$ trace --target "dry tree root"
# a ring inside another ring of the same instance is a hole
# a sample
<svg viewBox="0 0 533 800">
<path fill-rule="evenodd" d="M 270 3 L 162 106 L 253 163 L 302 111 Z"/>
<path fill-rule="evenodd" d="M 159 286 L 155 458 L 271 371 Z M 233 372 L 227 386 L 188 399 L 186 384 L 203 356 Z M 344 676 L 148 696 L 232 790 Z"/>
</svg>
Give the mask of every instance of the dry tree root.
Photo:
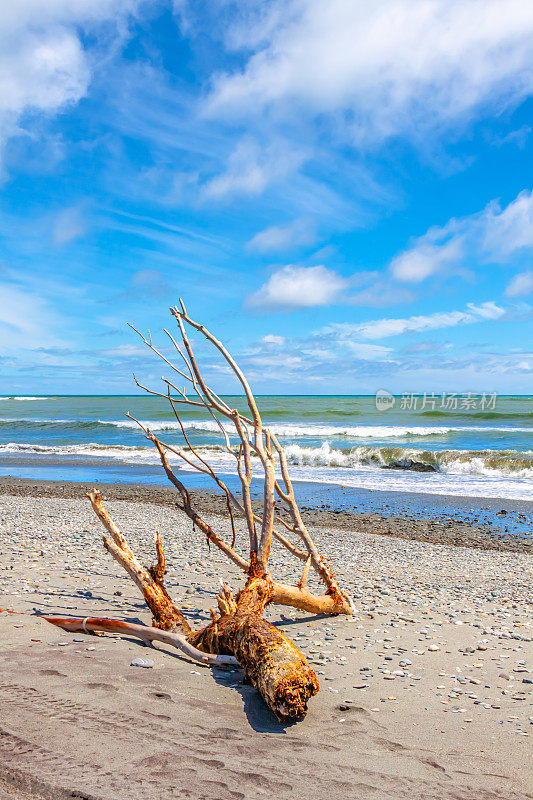
<svg viewBox="0 0 533 800">
<path fill-rule="evenodd" d="M 268 706 L 280 721 L 300 719 L 306 715 L 308 701 L 318 690 L 317 678 L 304 656 L 286 636 L 262 616 L 267 603 L 281 603 L 315 614 L 354 614 L 353 602 L 339 587 L 331 567 L 323 559 L 305 525 L 298 507 L 288 469 L 285 451 L 272 431 L 264 426 L 252 391 L 243 373 L 225 347 L 203 326 L 190 318 L 181 299 L 179 307 L 170 308 L 178 326 L 181 343 L 165 331 L 180 360 L 179 368 L 151 343 L 153 338 L 140 335 L 145 344 L 188 384 L 192 397 L 165 377 L 165 393 L 148 389 L 135 379 L 137 386 L 168 401 L 179 425 L 186 446 L 181 448 L 161 441 L 141 422 L 135 420 L 147 438 L 155 447 L 166 475 L 177 491 L 177 507 L 191 519 L 194 528 L 246 574 L 246 586 L 234 597 L 225 586 L 218 597 L 219 614 L 212 610 L 212 622 L 201 630 L 194 632 L 164 587 L 165 559 L 161 538 L 155 534 L 157 561 L 151 568 L 143 567 L 104 507 L 97 490 L 88 495 L 92 507 L 108 533 L 103 539 L 105 548 L 120 563 L 140 589 L 153 615 L 153 626 L 170 637 L 176 646 L 187 647 L 193 659 L 200 652 L 215 658 L 234 657 L 245 671 L 246 679 L 256 687 Z M 212 468 L 199 449 L 192 446 L 177 410 L 180 405 L 203 409 L 215 423 L 222 437 L 224 450 L 234 459 L 241 486 L 240 493 L 234 494 Z M 174 472 L 169 459 L 175 455 L 189 466 L 212 479 L 225 496 L 232 533 L 231 544 L 220 537 L 194 507 L 187 489 Z M 205 381 L 199 368 L 187 332 L 189 328 L 201 334 L 222 357 L 240 385 L 248 410 L 246 415 L 231 407 Z M 298 585 L 277 582 L 269 571 L 268 560 L 273 541 L 305 564 Z M 250 490 L 253 473 L 258 467 L 263 476 L 264 491 L 262 514 L 254 513 Z M 249 557 L 245 558 L 235 550 L 237 520 L 244 520 L 249 542 Z M 306 586 L 311 567 L 325 587 L 324 594 L 315 594 Z M 123 628 L 124 623 L 92 619 L 92 624 L 108 630 L 110 624 Z M 136 635 L 149 639 L 142 625 Z M 296 544 L 287 534 L 297 537 Z M 154 633 L 150 639 L 162 638 Z"/>
<path fill-rule="evenodd" d="M 228 611 L 201 630 L 188 635 L 187 640 L 196 647 L 207 652 L 234 655 L 244 669 L 245 677 L 259 692 L 279 721 L 302 719 L 306 714 L 308 700 L 318 692 L 318 682 L 315 673 L 303 655 L 288 637 L 261 616 L 265 605 L 271 600 L 272 588 L 270 580 L 250 576 L 245 587 L 230 606 L 219 604 L 222 609 Z"/>
<path fill-rule="evenodd" d="M 160 537 L 156 538 L 158 558 L 158 581 L 153 580 L 154 568 L 144 568 L 134 555 L 123 534 L 104 508 L 99 492 L 95 491 L 88 495 L 94 510 L 113 539 L 103 536 L 104 545 L 108 551 L 127 571 L 141 590 L 153 616 L 153 633 L 148 627 L 110 620 L 94 619 L 81 620 L 47 617 L 47 621 L 69 630 L 99 630 L 133 634 L 146 641 L 159 640 L 179 647 L 191 657 L 200 660 L 202 653 L 210 655 L 206 663 L 221 664 L 230 656 L 243 667 L 247 679 L 261 694 L 267 705 L 280 721 L 300 719 L 306 714 L 308 699 L 318 692 L 318 682 L 314 672 L 296 646 L 276 627 L 262 618 L 263 609 L 273 598 L 273 584 L 270 578 L 262 577 L 256 559 L 252 559 L 251 575 L 242 591 L 234 598 L 225 585 L 217 598 L 220 616 L 212 611 L 213 621 L 200 631 L 192 631 L 183 615 L 170 598 L 163 584 L 164 568 L 164 554 Z M 174 633 L 178 629 L 182 631 L 182 635 Z"/>
</svg>

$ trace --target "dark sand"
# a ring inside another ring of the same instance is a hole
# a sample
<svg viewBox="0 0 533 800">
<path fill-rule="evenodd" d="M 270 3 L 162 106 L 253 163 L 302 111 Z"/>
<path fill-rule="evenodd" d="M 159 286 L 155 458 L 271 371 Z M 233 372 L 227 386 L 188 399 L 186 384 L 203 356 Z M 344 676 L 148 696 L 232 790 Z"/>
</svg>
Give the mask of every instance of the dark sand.
<svg viewBox="0 0 533 800">
<path fill-rule="evenodd" d="M 339 487 L 315 486 L 307 485 L 306 497 L 315 490 L 315 502 L 299 503 L 307 525 L 362 532 L 434 543 L 516 552 L 531 552 L 533 547 L 532 503 L 506 500 L 485 501 L 478 498 L 418 495 L 344 490 Z M 98 483 L 39 480 L 5 477 L 0 477 L 0 494 L 24 497 L 33 496 L 68 498 L 82 498 L 96 486 L 105 498 L 109 499 L 175 505 L 176 493 L 172 488 L 155 485 Z M 192 489 L 191 495 L 198 510 L 203 513 L 227 514 L 224 497 L 204 490 Z M 260 510 L 262 504 L 257 500 L 255 509 Z"/>
</svg>

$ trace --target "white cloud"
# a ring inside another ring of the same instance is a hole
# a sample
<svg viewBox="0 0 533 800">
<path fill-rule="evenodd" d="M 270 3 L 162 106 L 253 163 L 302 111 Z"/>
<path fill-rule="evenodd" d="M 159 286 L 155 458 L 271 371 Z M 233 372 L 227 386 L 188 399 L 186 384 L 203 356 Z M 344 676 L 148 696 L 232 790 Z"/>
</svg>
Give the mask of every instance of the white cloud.
<svg viewBox="0 0 533 800">
<path fill-rule="evenodd" d="M 112 23 L 106 31 L 106 37 L 119 27 L 125 16 L 135 10 L 141 0 L 77 0 L 73 2 L 66 0 L 19 0 L 0 3 L 0 146 L 11 136 L 22 131 L 25 113 L 54 114 L 70 104 L 75 103 L 86 94 L 92 71 L 91 56 L 85 48 L 80 35 L 80 27 L 94 33 L 102 22 Z"/>
<path fill-rule="evenodd" d="M 311 267 L 303 267 L 288 265 L 275 272 L 263 286 L 249 298 L 248 305 L 255 307 L 268 308 L 305 308 L 328 305 L 336 301 L 348 285 L 348 281 L 343 278 L 333 271 L 322 265 Z"/>
<path fill-rule="evenodd" d="M 374 141 L 398 134 L 418 136 L 423 128 L 451 125 L 488 113 L 498 113 L 526 97 L 533 87 L 533 75 L 530 43 L 533 32 L 533 4 L 517 0 L 385 0 L 371 5 L 365 0 L 274 0 L 266 7 L 248 7 L 227 30 L 227 47 L 256 48 L 242 70 L 217 76 L 209 102 L 212 113 L 235 113 L 245 116 L 269 109 L 273 117 L 346 113 L 353 139 Z"/>
<path fill-rule="evenodd" d="M 323 332 L 333 334 L 343 340 L 349 340 L 353 337 L 360 337 L 364 339 L 381 339 L 408 333 L 413 333 L 451 327 L 487 320 L 495 320 L 501 317 L 506 313 L 504 309 L 497 306 L 494 302 L 490 301 L 477 306 L 470 303 L 467 311 L 438 312 L 427 315 L 419 315 L 406 318 L 385 318 L 354 325 L 345 323 L 334 324 L 326 328 Z"/>
<path fill-rule="evenodd" d="M 431 244 L 422 239 L 419 243 L 412 248 L 400 254 L 393 259 L 390 266 L 392 274 L 397 280 L 405 282 L 416 283 L 421 281 L 441 270 L 446 266 L 457 262 L 462 254 L 461 240 L 454 239 L 440 246 Z"/>
<path fill-rule="evenodd" d="M 0 353 L 14 352 L 22 349 L 58 346 L 65 344 L 57 337 L 55 332 L 59 326 L 57 319 L 44 299 L 21 287 L 5 283 L 0 285 L 0 338 L 1 344 Z"/>
<path fill-rule="evenodd" d="M 67 243 L 83 235 L 86 230 L 86 224 L 83 216 L 82 209 L 78 206 L 68 207 L 57 214 L 53 227 L 53 239 L 55 244 L 62 245 Z"/>
<path fill-rule="evenodd" d="M 292 147 L 281 141 L 275 141 L 266 147 L 261 147 L 255 139 L 247 137 L 241 140 L 229 158 L 225 172 L 210 179 L 202 186 L 202 194 L 204 199 L 219 200 L 231 195 L 261 195 L 270 184 L 283 180 L 290 174 L 298 170 L 305 158 L 304 152 L 296 147 Z"/>
<path fill-rule="evenodd" d="M 520 251 L 533 246 L 533 191 L 523 191 L 515 199 L 502 209 L 497 201 L 490 202 L 481 212 L 458 219 L 451 219 L 446 225 L 429 229 L 427 233 L 415 240 L 411 246 L 391 261 L 390 270 L 395 279 L 404 282 L 416 283 L 448 268 L 458 266 L 470 255 L 477 261 L 482 260 L 500 263 L 507 261 Z"/>
<path fill-rule="evenodd" d="M 272 226 L 256 234 L 248 243 L 248 247 L 259 252 L 283 251 L 296 246 L 312 244 L 315 240 L 315 232 L 314 227 L 310 220 L 305 218 L 299 218 L 286 225 L 276 226 Z"/>
<path fill-rule="evenodd" d="M 414 297 L 411 292 L 394 284 L 374 271 L 360 271 L 346 278 L 322 265 L 313 267 L 305 267 L 289 265 L 276 271 L 264 285 L 248 299 L 247 304 L 251 306 L 288 310 L 291 308 L 321 306 L 336 303 L 369 307 L 389 306 L 413 301 Z"/>
<path fill-rule="evenodd" d="M 503 316 L 505 313 L 504 309 L 498 306 L 492 301 L 489 301 L 477 306 L 472 303 L 468 303 L 467 306 L 469 310 L 473 315 L 478 316 L 482 319 L 495 320 Z"/>
<path fill-rule="evenodd" d="M 498 204 L 492 204 L 486 209 L 484 223 L 485 230 L 484 239 L 484 248 L 495 257 L 504 261 L 517 250 L 533 247 L 533 191 L 523 191 L 505 208 L 501 211 Z"/>
<path fill-rule="evenodd" d="M 506 288 L 505 294 L 510 297 L 524 296 L 533 293 L 533 271 L 525 271 L 514 276 Z"/>
<path fill-rule="evenodd" d="M 344 343 L 356 357 L 363 360 L 374 360 L 386 356 L 392 352 L 392 349 L 384 346 L 358 342 L 348 341 Z"/>
<path fill-rule="evenodd" d="M 286 338 L 282 336 L 273 334 L 268 334 L 261 339 L 261 343 L 270 346 L 282 346 L 286 343 Z"/>
</svg>

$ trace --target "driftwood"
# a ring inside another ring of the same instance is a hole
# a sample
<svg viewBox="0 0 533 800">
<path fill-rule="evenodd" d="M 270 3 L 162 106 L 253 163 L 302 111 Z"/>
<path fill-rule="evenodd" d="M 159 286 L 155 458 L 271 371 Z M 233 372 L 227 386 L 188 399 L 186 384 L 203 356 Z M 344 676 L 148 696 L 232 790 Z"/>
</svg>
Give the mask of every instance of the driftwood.
<svg viewBox="0 0 533 800">
<path fill-rule="evenodd" d="M 147 643 L 158 641 L 177 648 L 190 658 L 202 664 L 217 667 L 239 666 L 239 662 L 232 656 L 220 655 L 214 655 L 210 653 L 202 652 L 189 643 L 186 637 L 177 633 L 143 625 L 102 618 L 91 618 L 77 619 L 69 617 L 43 616 L 42 618 L 55 625 L 71 632 L 104 632 L 136 637 Z"/>
<path fill-rule="evenodd" d="M 234 598 L 225 584 L 218 596 L 218 613 L 211 609 L 212 622 L 199 631 L 193 631 L 179 608 L 175 605 L 164 586 L 165 557 L 160 536 L 155 535 L 156 563 L 147 569 L 139 562 L 122 533 L 107 512 L 96 490 L 87 495 L 107 534 L 103 539 L 105 548 L 128 573 L 141 591 L 152 613 L 154 627 L 177 635 L 175 646 L 186 644 L 197 652 L 235 658 L 244 670 L 246 679 L 258 689 L 268 706 L 280 721 L 302 718 L 306 713 L 308 700 L 319 690 L 316 675 L 296 646 L 276 627 L 263 618 L 263 610 L 268 603 L 279 603 L 317 614 L 352 614 L 354 610 L 351 599 L 339 588 L 331 568 L 321 556 L 302 519 L 289 475 L 285 452 L 275 435 L 264 426 L 254 396 L 244 375 L 225 347 L 202 325 L 192 320 L 180 299 L 180 307 L 170 308 L 177 322 L 181 343 L 169 332 L 164 330 L 181 361 L 179 367 L 174 364 L 144 336 L 137 331 L 146 345 L 189 385 L 191 395 L 164 377 L 165 392 L 157 392 L 134 380 L 140 388 L 169 402 L 181 429 L 185 446 L 180 448 L 160 441 L 146 425 L 132 417 L 155 447 L 166 475 L 178 492 L 177 504 L 209 542 L 220 549 L 246 576 L 245 586 Z M 233 493 L 189 440 L 178 412 L 182 405 L 202 408 L 217 423 L 226 451 L 234 457 L 241 488 L 240 496 Z M 190 494 L 170 465 L 169 454 L 177 456 L 199 472 L 210 477 L 224 494 L 233 535 L 231 543 L 221 538 L 194 507 Z M 240 384 L 248 406 L 247 416 L 232 408 L 205 382 L 197 363 L 186 329 L 198 331 L 222 356 Z M 297 586 L 276 581 L 269 571 L 268 561 L 273 538 L 304 564 Z M 262 514 L 254 513 L 249 486 L 257 464 L 262 473 L 264 489 Z M 244 518 L 249 541 L 249 554 L 246 558 L 235 550 L 236 522 Z M 311 593 L 307 585 L 308 573 L 312 567 L 324 585 L 324 594 Z M 93 630 L 110 630 L 113 624 L 123 628 L 124 623 L 93 619 L 84 621 Z M 50 620 L 68 628 L 67 620 Z M 296 543 L 287 537 L 291 534 L 298 538 Z M 142 625 L 140 630 L 133 634 L 143 636 Z M 71 626 L 82 622 L 70 620 Z"/>
</svg>

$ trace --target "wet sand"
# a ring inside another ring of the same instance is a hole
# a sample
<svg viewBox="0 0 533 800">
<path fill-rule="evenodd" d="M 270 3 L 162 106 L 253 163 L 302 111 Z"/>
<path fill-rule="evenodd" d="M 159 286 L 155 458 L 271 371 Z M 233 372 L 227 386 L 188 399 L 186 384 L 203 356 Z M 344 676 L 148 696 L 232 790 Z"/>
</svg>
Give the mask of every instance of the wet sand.
<svg viewBox="0 0 533 800">
<path fill-rule="evenodd" d="M 531 552 L 533 548 L 533 504 L 526 501 L 484 500 L 479 498 L 434 496 L 347 490 L 341 487 L 308 484 L 306 488 L 307 503 L 299 502 L 306 525 L 362 532 L 434 543 L 517 552 Z M 96 486 L 105 498 L 175 506 L 176 491 L 166 486 L 135 484 L 98 483 L 25 479 L 10 477 L 0 477 L 0 493 L 18 497 L 36 496 L 74 499 L 83 497 Z M 195 505 L 201 513 L 225 515 L 227 511 L 224 497 L 204 490 L 190 489 Z M 256 498 L 254 507 L 260 513 L 262 503 Z M 192 477 L 187 474 L 185 482 L 189 485 Z"/>
<path fill-rule="evenodd" d="M 0 613 L 0 696 L 3 712 L 0 722 L 0 797 L 23 800 L 74 797 L 99 800 L 302 798 L 319 797 L 365 800 L 525 800 L 532 797 L 531 772 L 532 691 L 531 560 L 527 553 L 445 545 L 356 531 L 353 526 L 319 526 L 329 515 L 315 517 L 313 532 L 320 550 L 336 565 L 338 578 L 354 597 L 358 612 L 355 617 L 313 617 L 279 605 L 268 609 L 267 616 L 296 641 L 317 672 L 321 688 L 304 721 L 288 727 L 275 722 L 254 689 L 243 684 L 241 671 L 219 672 L 202 667 L 162 647 L 151 648 L 126 638 L 65 633 L 38 618 L 35 613 L 109 617 L 151 623 L 139 591 L 101 546 L 101 528 L 86 502 L 66 483 L 61 497 L 57 487 L 0 493 L 0 606 L 20 613 Z M 195 628 L 207 623 L 221 576 L 236 590 L 242 583 L 242 574 L 199 536 L 165 496 L 109 500 L 108 507 L 145 563 L 153 561 L 153 531 L 160 530 L 168 557 L 167 587 Z M 298 579 L 297 571 L 276 546 L 271 557 L 271 568 L 279 579 Z M 222 515 L 209 515 L 218 532 L 228 535 L 229 527 Z M 153 669 L 129 666 L 136 656 L 151 659 Z M 245 550 L 245 536 L 239 532 L 238 543 Z"/>
</svg>

